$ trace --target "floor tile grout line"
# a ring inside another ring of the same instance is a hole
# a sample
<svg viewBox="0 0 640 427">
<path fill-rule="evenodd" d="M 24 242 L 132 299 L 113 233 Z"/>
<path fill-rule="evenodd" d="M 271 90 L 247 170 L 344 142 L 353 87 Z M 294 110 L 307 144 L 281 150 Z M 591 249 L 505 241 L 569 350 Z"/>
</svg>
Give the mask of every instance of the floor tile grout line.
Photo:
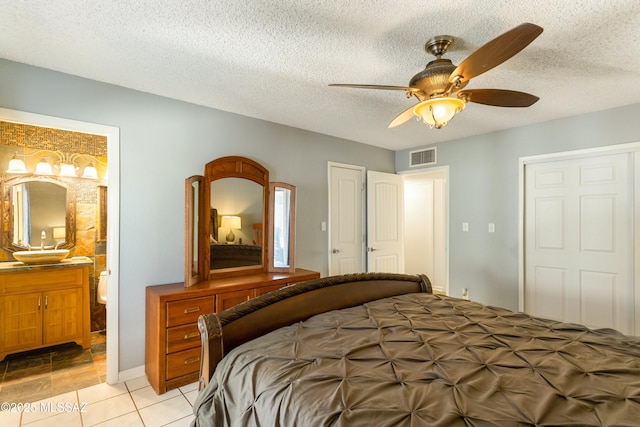
<svg viewBox="0 0 640 427">
<path fill-rule="evenodd" d="M 135 409 L 136 407 L 136 412 L 143 426 L 143 427 L 147 426 L 146 425 L 143 419 L 137 404 L 134 399 L 131 390 L 129 389 L 129 385 L 128 385 L 125 380 L 125 386 L 127 387 L 129 394 L 130 397 L 133 402 Z"/>
<path fill-rule="evenodd" d="M 138 407 L 133 397 L 129 386 L 125 380 L 124 384 L 128 394 L 131 400 L 134 405 L 135 410 L 133 411 L 118 415 L 118 416 L 101 421 L 101 423 L 107 422 L 132 413 L 135 412 L 143 426 L 147 426 L 146 425 Z M 185 392 L 179 388 L 178 389 L 181 396 L 186 400 L 189 405 L 193 408 L 193 404 L 188 399 Z M 79 390 L 73 390 L 77 402 L 80 402 Z M 81 414 L 79 414 L 80 422 L 82 427 L 89 427 L 85 425 L 85 421 Z M 191 414 L 184 417 L 169 421 L 168 424 L 187 418 L 191 416 Z M 19 424 L 20 427 L 23 427 L 23 416 L 24 412 L 21 412 Z M 112 396 L 93 403 L 104 401 L 116 396 Z M 148 406 L 152 406 L 156 404 L 160 404 L 166 400 L 163 400 Z M 28 426 L 27 423 L 24 427 Z"/>
</svg>

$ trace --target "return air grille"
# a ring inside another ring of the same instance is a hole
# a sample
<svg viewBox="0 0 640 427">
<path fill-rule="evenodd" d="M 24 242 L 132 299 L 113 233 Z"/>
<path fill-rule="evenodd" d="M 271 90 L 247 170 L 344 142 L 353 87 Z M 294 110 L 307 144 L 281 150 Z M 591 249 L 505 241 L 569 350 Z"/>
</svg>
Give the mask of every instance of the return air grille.
<svg viewBox="0 0 640 427">
<path fill-rule="evenodd" d="M 410 167 L 418 166 L 431 165 L 436 163 L 436 146 L 431 148 L 415 151 L 410 152 Z"/>
</svg>

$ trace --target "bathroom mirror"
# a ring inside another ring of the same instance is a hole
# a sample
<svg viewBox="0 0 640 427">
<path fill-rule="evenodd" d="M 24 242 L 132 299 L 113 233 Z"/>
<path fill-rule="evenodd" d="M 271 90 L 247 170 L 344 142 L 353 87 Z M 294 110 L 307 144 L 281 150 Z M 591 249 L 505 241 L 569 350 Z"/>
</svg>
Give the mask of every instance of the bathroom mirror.
<svg viewBox="0 0 640 427">
<path fill-rule="evenodd" d="M 71 248 L 75 246 L 75 209 L 76 191 L 74 186 L 64 181 L 51 177 L 42 177 L 28 176 L 3 180 L 2 187 L 2 248 L 9 251 L 25 250 L 30 248 L 37 249 Z"/>
<path fill-rule="evenodd" d="M 194 176 L 185 181 L 185 287 L 210 279 L 267 272 L 294 272 L 295 232 L 295 187 L 284 183 L 269 183 L 269 171 L 259 163 L 247 158 L 230 155 L 205 164 L 204 176 Z"/>
</svg>

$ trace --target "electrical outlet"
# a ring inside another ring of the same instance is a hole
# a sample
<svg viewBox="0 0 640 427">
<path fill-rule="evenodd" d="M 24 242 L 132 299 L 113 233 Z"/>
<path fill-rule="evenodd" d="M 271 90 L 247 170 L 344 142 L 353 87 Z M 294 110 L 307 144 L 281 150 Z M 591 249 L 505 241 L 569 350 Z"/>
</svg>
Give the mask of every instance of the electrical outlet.
<svg viewBox="0 0 640 427">
<path fill-rule="evenodd" d="M 469 292 L 468 288 L 463 288 L 462 293 L 462 298 L 466 300 L 469 300 Z"/>
</svg>

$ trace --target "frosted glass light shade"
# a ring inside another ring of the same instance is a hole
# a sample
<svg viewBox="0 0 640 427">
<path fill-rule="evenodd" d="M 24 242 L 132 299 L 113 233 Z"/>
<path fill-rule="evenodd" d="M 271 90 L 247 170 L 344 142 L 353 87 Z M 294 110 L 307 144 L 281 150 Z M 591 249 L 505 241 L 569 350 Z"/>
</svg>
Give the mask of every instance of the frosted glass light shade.
<svg viewBox="0 0 640 427">
<path fill-rule="evenodd" d="M 24 174 L 28 173 L 28 171 L 25 164 L 23 160 L 22 160 L 15 157 L 9 161 L 8 168 L 5 173 L 12 174 Z"/>
<path fill-rule="evenodd" d="M 37 163 L 36 168 L 34 173 L 38 175 L 53 175 L 53 172 L 50 164 L 43 158 L 40 162 Z"/>
<path fill-rule="evenodd" d="M 464 109 L 465 105 L 464 101 L 457 98 L 433 98 L 419 103 L 414 109 L 414 114 L 422 119 L 422 121 L 430 126 L 438 129 L 446 125 L 456 114 Z"/>
<path fill-rule="evenodd" d="M 97 169 L 92 165 L 94 164 L 89 164 L 89 165 L 85 167 L 82 177 L 83 178 L 98 179 Z"/>
<path fill-rule="evenodd" d="M 61 176 L 70 177 L 76 177 L 76 173 L 75 166 L 72 164 L 65 163 L 61 163 L 60 167 L 60 171 L 59 175 Z"/>
</svg>

